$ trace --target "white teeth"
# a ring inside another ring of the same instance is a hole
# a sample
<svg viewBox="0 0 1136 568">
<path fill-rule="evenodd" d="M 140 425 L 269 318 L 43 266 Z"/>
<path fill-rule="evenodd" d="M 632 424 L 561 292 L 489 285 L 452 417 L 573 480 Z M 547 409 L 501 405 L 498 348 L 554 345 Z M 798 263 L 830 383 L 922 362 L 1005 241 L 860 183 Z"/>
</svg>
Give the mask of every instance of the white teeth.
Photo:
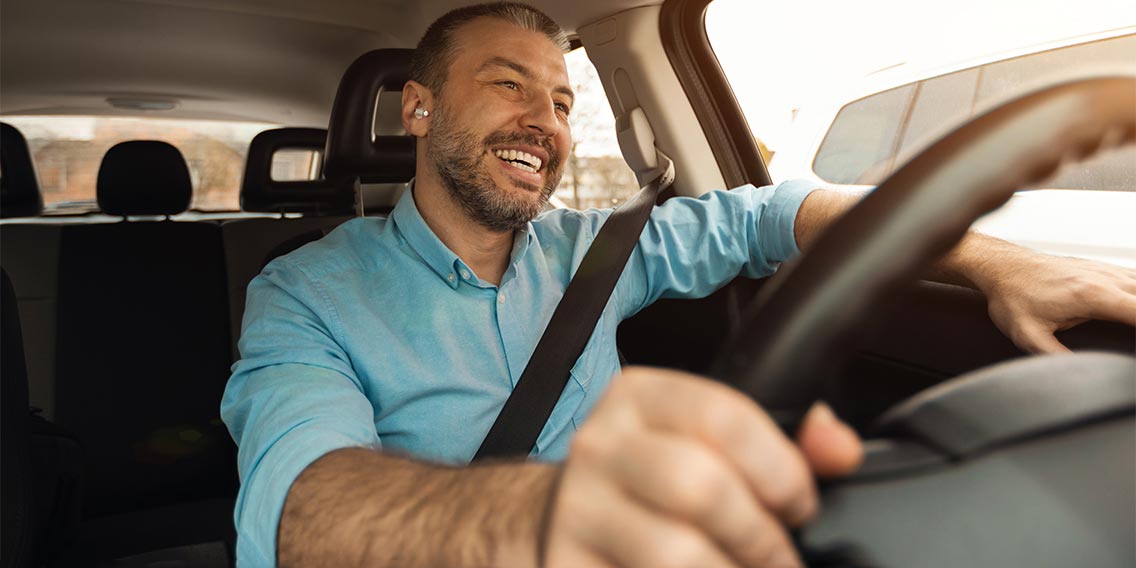
<svg viewBox="0 0 1136 568">
<path fill-rule="evenodd" d="M 493 154 L 497 157 L 504 160 L 509 161 L 511 165 L 525 171 L 536 172 L 539 170 L 543 162 L 541 159 L 526 152 L 514 150 L 494 150 Z"/>
</svg>

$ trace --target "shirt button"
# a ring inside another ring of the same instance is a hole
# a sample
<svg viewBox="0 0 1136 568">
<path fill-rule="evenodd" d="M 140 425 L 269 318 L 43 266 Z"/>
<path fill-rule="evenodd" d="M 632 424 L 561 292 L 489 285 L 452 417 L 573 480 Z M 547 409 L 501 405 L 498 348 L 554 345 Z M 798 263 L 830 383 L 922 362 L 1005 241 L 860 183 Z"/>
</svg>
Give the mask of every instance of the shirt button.
<svg viewBox="0 0 1136 568">
<path fill-rule="evenodd" d="M 497 302 L 503 304 L 505 301 L 505 296 L 503 293 L 499 293 Z"/>
<path fill-rule="evenodd" d="M 463 279 L 469 279 L 471 275 L 470 275 L 469 271 L 465 270 L 461 270 L 461 275 Z"/>
<path fill-rule="evenodd" d="M 451 273 L 447 275 L 447 279 L 448 281 L 453 282 L 455 279 L 455 275 L 452 273 Z"/>
</svg>

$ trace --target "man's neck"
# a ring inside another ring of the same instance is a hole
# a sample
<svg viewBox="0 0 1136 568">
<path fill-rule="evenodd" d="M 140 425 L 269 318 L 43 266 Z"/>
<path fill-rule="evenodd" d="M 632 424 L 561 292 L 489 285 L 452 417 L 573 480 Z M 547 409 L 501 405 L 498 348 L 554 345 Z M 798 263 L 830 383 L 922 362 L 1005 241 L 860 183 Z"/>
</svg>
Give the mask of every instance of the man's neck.
<svg viewBox="0 0 1136 568">
<path fill-rule="evenodd" d="M 415 204 L 425 222 L 439 239 L 471 268 L 478 277 L 499 286 L 509 261 L 514 239 L 513 231 L 498 232 L 490 230 L 472 220 L 439 182 L 421 177 L 414 183 L 413 194 Z"/>
</svg>

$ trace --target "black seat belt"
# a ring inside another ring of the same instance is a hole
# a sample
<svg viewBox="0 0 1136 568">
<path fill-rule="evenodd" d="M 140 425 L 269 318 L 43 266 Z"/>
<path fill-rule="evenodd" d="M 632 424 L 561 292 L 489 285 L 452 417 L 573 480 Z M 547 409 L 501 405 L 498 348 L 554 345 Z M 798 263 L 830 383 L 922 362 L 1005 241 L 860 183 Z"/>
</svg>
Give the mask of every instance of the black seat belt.
<svg viewBox="0 0 1136 568">
<path fill-rule="evenodd" d="M 662 173 L 611 214 L 595 237 L 568 286 L 518 382 L 476 454 L 474 461 L 490 458 L 523 457 L 529 454 L 568 382 L 571 368 L 581 355 L 645 226 L 647 220 L 660 194 L 674 181 L 673 164 L 668 164 Z"/>
</svg>

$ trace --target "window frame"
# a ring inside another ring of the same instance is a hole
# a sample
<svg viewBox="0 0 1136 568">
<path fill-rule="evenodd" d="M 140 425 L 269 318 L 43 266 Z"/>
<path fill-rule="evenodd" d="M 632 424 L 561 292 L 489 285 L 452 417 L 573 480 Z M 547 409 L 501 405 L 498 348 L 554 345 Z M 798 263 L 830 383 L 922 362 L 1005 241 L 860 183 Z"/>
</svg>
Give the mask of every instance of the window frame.
<svg viewBox="0 0 1136 568">
<path fill-rule="evenodd" d="M 713 0 L 666 0 L 662 6 L 660 16 L 660 33 L 664 50 L 700 124 L 723 177 L 729 187 L 751 184 L 761 186 L 773 184 L 756 140 L 739 103 L 711 46 L 705 23 L 706 9 Z"/>
</svg>

